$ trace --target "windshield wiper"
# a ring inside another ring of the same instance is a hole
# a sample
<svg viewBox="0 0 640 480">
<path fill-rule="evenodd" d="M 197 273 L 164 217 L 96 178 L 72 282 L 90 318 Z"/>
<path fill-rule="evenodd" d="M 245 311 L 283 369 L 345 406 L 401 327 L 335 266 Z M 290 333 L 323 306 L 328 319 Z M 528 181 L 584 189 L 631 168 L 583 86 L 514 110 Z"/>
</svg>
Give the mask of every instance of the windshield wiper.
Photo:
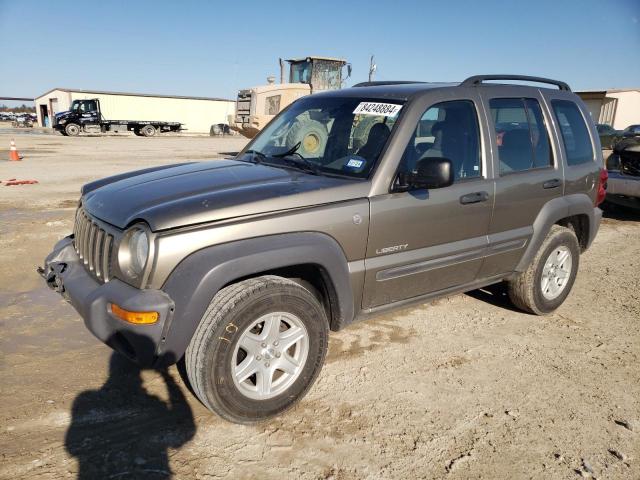
<svg viewBox="0 0 640 480">
<path fill-rule="evenodd" d="M 261 163 L 266 159 L 266 155 L 262 152 L 255 150 L 250 149 L 243 152 L 243 155 L 250 154 L 251 156 L 250 161 L 257 164 Z"/>
<path fill-rule="evenodd" d="M 283 158 L 283 161 L 289 165 L 315 175 L 320 175 L 321 171 L 318 165 L 301 156 L 299 157 L 293 157 Z"/>
<path fill-rule="evenodd" d="M 300 147 L 301 146 L 301 142 L 297 142 L 293 147 L 286 151 L 286 152 L 273 155 L 271 156 L 278 158 L 282 158 L 291 155 L 295 154 Z M 299 153 L 298 155 L 302 158 L 303 158 Z"/>
<path fill-rule="evenodd" d="M 289 165 L 315 175 L 319 175 L 321 173 L 318 165 L 307 159 L 297 152 L 301 145 L 301 142 L 297 142 L 294 146 L 285 152 L 273 155 L 274 158 L 280 158 Z M 297 157 L 292 156 L 297 154 Z"/>
</svg>

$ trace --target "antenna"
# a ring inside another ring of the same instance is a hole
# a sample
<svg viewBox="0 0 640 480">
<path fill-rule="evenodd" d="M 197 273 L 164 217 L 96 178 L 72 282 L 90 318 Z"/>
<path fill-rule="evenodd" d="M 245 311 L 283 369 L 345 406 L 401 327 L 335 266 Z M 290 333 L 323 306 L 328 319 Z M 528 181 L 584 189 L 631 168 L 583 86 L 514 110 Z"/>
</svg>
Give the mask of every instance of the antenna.
<svg viewBox="0 0 640 480">
<path fill-rule="evenodd" d="M 371 82 L 373 78 L 373 76 L 374 74 L 377 69 L 377 65 L 375 63 L 375 58 L 372 54 L 370 58 L 370 63 L 368 81 Z"/>
</svg>

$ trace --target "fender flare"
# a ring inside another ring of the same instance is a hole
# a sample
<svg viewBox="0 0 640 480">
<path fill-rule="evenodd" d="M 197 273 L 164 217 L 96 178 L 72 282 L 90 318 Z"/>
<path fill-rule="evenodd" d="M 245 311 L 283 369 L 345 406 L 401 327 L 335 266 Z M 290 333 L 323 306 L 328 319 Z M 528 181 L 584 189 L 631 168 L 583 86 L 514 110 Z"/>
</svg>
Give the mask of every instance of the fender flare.
<svg viewBox="0 0 640 480">
<path fill-rule="evenodd" d="M 515 269 L 518 273 L 526 270 L 548 233 L 552 226 L 562 219 L 576 215 L 585 214 L 588 219 L 588 239 L 586 243 L 586 247 L 590 246 L 596 233 L 600 223 L 601 213 L 599 209 L 593 205 L 593 201 L 587 194 L 572 194 L 566 196 L 555 198 L 546 203 L 538 214 L 533 224 L 533 234 L 526 250 Z"/>
<path fill-rule="evenodd" d="M 172 324 L 165 326 L 165 333 L 157 352 L 159 358 L 169 354 L 178 359 L 182 357 L 210 302 L 220 289 L 236 280 L 270 270 L 304 264 L 318 265 L 327 273 L 337 300 L 337 314 L 332 320 L 331 328 L 335 330 L 354 319 L 354 307 L 347 260 L 339 244 L 331 237 L 325 234 L 313 232 L 302 232 L 249 239 L 208 247 L 191 254 L 181 261 L 168 278 L 162 289 L 176 303 Z"/>
</svg>

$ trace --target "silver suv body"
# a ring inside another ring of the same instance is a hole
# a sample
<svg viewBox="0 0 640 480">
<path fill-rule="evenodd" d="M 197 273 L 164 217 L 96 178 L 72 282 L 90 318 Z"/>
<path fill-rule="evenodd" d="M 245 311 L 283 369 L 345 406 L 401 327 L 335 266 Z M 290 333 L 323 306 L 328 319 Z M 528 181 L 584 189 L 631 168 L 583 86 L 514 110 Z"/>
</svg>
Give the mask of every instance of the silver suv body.
<svg viewBox="0 0 640 480">
<path fill-rule="evenodd" d="M 73 235 L 59 241 L 40 272 L 79 312 L 91 332 L 108 345 L 144 365 L 159 367 L 186 358 L 190 381 L 202 403 L 230 420 L 246 423 L 280 413 L 305 393 L 317 375 L 326 351 L 326 333 L 380 312 L 503 281 L 509 282 L 511 299 L 523 309 L 540 314 L 553 310 L 566 298 L 576 273 L 579 253 L 589 247 L 599 227 L 604 186 L 599 136 L 584 104 L 564 83 L 532 77 L 475 76 L 459 84 L 394 83 L 370 84 L 304 97 L 283 111 L 235 159 L 163 166 L 98 180 L 83 187 Z M 554 84 L 554 88 L 485 83 L 494 79 L 522 79 Z M 302 334 L 288 350 L 277 350 L 283 344 L 299 330 Z M 254 373 L 241 379 L 242 364 Z"/>
</svg>

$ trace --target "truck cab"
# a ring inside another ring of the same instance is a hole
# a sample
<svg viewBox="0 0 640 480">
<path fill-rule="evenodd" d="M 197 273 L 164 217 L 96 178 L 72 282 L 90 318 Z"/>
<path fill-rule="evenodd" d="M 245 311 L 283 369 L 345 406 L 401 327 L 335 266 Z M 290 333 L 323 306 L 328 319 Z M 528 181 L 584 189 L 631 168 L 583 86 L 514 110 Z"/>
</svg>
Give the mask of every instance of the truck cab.
<svg viewBox="0 0 640 480">
<path fill-rule="evenodd" d="M 351 75 L 351 66 L 343 59 L 324 57 L 305 57 L 285 60 L 289 65 L 289 83 L 284 83 L 284 74 L 281 72 L 281 83 L 276 85 L 273 77 L 268 77 L 268 84 L 239 91 L 236 106 L 236 113 L 229 118 L 230 127 L 251 139 L 277 114 L 284 108 L 299 98 L 320 91 L 340 89 L 343 83 L 343 68 L 347 66 L 347 74 L 345 79 Z"/>
<path fill-rule="evenodd" d="M 100 108 L 99 99 L 91 99 L 87 100 L 74 100 L 71 105 L 68 111 L 56 113 L 53 128 L 57 130 L 66 136 L 73 136 L 77 135 L 88 126 L 92 126 L 97 127 L 99 133 Z"/>
</svg>

